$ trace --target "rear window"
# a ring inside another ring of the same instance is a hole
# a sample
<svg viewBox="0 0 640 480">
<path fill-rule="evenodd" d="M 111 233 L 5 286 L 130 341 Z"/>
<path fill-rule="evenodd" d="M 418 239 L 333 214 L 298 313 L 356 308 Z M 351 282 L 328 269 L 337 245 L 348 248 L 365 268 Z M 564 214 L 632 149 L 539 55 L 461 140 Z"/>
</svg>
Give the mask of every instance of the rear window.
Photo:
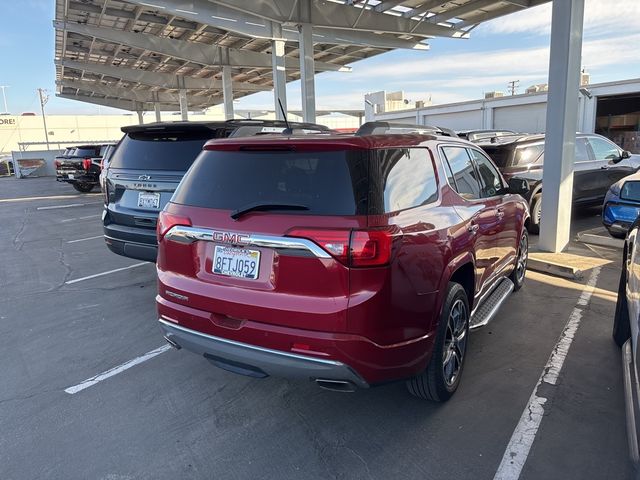
<svg viewBox="0 0 640 480">
<path fill-rule="evenodd" d="M 290 204 L 304 205 L 309 210 L 295 211 L 296 214 L 335 215 L 358 215 L 367 213 L 368 194 L 367 169 L 364 152 L 358 151 L 298 152 L 286 151 L 205 151 L 198 158 L 174 194 L 171 202 L 192 206 L 228 210 L 235 210 L 253 203 Z"/>
<path fill-rule="evenodd" d="M 96 156 L 96 149 L 94 148 L 76 148 L 75 151 L 71 152 L 70 154 L 76 157 L 92 157 Z"/>
<path fill-rule="evenodd" d="M 531 164 L 536 163 L 541 163 L 536 161 L 542 158 L 541 155 L 544 150 L 544 144 L 540 144 L 532 145 L 524 147 L 518 147 L 515 151 L 514 165 L 522 166 Z"/>
<path fill-rule="evenodd" d="M 186 171 L 201 151 L 206 141 L 213 137 L 215 133 L 191 132 L 181 132 L 177 133 L 165 132 L 159 133 L 155 132 L 142 132 L 140 133 L 130 133 L 125 136 L 113 155 L 111 159 L 110 168 L 117 168 L 136 169 L 143 170 L 165 170 Z"/>
<path fill-rule="evenodd" d="M 488 147 L 482 146 L 483 150 L 487 153 L 494 163 L 498 168 L 505 168 L 511 166 L 509 162 L 512 152 L 512 148 L 498 147 Z"/>
</svg>

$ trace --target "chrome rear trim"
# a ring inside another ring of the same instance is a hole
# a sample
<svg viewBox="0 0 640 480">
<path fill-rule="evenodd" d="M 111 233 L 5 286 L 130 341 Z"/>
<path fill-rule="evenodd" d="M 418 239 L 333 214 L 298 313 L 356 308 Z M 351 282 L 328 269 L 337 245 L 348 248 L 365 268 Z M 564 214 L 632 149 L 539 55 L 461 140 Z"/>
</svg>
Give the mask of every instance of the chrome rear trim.
<svg viewBox="0 0 640 480">
<path fill-rule="evenodd" d="M 204 241 L 236 245 L 261 247 L 295 251 L 302 251 L 310 253 L 319 258 L 331 258 L 330 254 L 308 239 L 250 234 L 239 234 L 228 232 L 222 232 L 198 227 L 174 226 L 165 234 L 165 239 L 180 243 L 189 244 L 198 241 Z"/>
</svg>

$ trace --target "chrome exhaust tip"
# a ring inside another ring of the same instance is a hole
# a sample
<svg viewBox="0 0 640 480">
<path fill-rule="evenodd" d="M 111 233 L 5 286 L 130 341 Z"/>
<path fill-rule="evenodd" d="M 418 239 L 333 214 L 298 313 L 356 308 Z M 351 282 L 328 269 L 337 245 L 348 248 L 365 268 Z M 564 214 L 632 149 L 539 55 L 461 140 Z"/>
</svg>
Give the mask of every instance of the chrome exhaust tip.
<svg viewBox="0 0 640 480">
<path fill-rule="evenodd" d="M 328 379 L 315 379 L 316 384 L 321 388 L 328 390 L 339 392 L 355 392 L 356 387 L 353 383 L 349 381 Z"/>
<path fill-rule="evenodd" d="M 170 340 L 169 336 L 165 335 L 164 338 L 169 345 L 177 350 L 181 350 L 181 346 L 171 339 Z"/>
</svg>

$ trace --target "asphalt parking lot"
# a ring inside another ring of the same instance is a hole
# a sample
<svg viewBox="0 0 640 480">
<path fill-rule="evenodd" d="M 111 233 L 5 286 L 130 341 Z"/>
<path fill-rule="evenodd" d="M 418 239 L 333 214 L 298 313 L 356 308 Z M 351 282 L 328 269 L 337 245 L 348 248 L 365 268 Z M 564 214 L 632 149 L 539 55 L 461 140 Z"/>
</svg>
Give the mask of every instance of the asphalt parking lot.
<svg viewBox="0 0 640 480">
<path fill-rule="evenodd" d="M 509 298 L 496 318 L 486 327 L 473 333 L 462 385 L 452 400 L 439 406 L 411 397 L 401 383 L 345 394 L 323 391 L 314 385 L 271 378 L 260 380 L 228 374 L 189 352 L 161 349 L 165 344 L 156 323 L 154 267 L 109 253 L 101 237 L 101 195 L 76 195 L 74 190 L 49 178 L 21 180 L 0 177 L 0 364 L 0 477 L 4 479 L 64 478 L 69 479 L 250 478 L 493 479 L 542 372 L 591 278 L 594 283 L 589 301 L 580 307 L 581 320 L 555 385 L 545 384 L 537 392 L 547 398 L 540 426 L 519 479 L 632 479 L 626 444 L 620 352 L 610 337 L 619 271 L 619 250 L 573 245 L 573 251 L 600 259 L 602 266 L 579 283 L 529 271 L 524 289 Z M 597 226 L 596 211 L 587 211 L 575 220 L 579 228 Z M 65 391 L 104 372 L 108 377 L 72 394 Z M 135 359 L 141 362 L 127 369 L 111 370 Z"/>
</svg>

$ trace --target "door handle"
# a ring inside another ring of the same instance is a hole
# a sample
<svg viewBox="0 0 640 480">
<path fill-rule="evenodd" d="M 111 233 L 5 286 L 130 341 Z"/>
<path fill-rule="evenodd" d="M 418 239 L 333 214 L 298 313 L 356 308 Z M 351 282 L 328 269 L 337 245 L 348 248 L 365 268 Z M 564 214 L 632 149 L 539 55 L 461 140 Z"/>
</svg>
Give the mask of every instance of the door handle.
<svg viewBox="0 0 640 480">
<path fill-rule="evenodd" d="M 609 165 L 602 165 L 600 168 L 600 169 L 604 169 L 605 170 L 610 168 Z"/>
<path fill-rule="evenodd" d="M 479 228 L 480 227 L 476 224 L 470 224 L 468 227 L 468 231 L 473 234 L 475 234 L 478 232 Z"/>
<path fill-rule="evenodd" d="M 503 208 L 499 208 L 497 209 L 496 210 L 496 216 L 500 218 L 504 217 L 505 213 Z"/>
</svg>

